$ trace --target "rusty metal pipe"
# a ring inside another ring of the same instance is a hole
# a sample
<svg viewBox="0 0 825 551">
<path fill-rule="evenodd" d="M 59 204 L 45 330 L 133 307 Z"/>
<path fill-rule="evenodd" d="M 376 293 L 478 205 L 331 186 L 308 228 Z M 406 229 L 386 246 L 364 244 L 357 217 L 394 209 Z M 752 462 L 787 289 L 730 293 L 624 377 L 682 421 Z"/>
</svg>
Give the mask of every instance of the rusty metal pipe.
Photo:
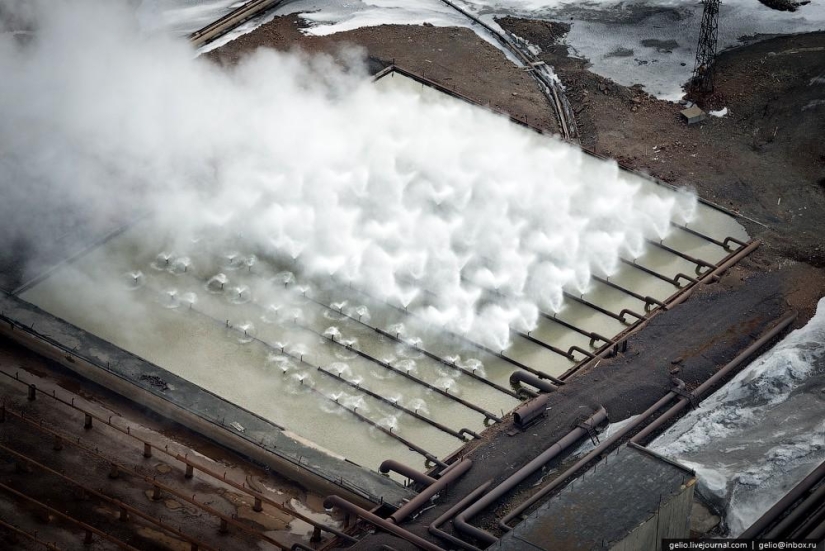
<svg viewBox="0 0 825 551">
<path fill-rule="evenodd" d="M 279 502 L 255 491 L 248 486 L 226 478 L 202 465 L 195 465 L 185 456 L 170 452 L 161 447 L 155 447 L 158 451 L 184 463 L 187 467 L 196 466 L 200 472 L 210 477 L 269 504 L 282 512 L 299 519 L 323 531 L 331 533 L 344 540 L 353 543 L 357 540 L 342 531 L 319 522 L 307 516 L 286 507 Z M 111 423 L 106 423 L 106 420 L 93 414 L 74 404 L 74 399 L 68 401 L 60 398 L 56 395 L 38 389 L 39 392 L 52 399 L 83 414 L 90 419 L 95 418 L 103 422 L 103 424 L 143 444 L 144 457 L 151 457 L 152 443 L 144 440 L 129 431 Z M 17 418 L 36 429 L 57 437 L 62 435 L 22 416 L 10 411 Z M 79 444 L 64 438 L 64 441 L 72 444 L 89 453 L 97 453 Z M 0 374 L 24 385 L 28 384 L 1 370 Z"/>
<path fill-rule="evenodd" d="M 568 299 L 590 308 L 604 315 L 612 318 L 623 323 L 627 323 L 622 316 L 586 300 L 581 297 L 578 297 L 566 291 L 563 291 L 563 296 Z"/>
<path fill-rule="evenodd" d="M 572 360 L 576 360 L 573 355 L 573 351 L 578 352 L 585 356 L 585 358 L 589 359 L 593 359 L 595 356 L 593 353 L 578 346 L 574 345 L 569 348 L 567 353 Z"/>
<path fill-rule="evenodd" d="M 552 345 L 544 342 L 531 336 L 531 334 L 515 330 L 511 328 L 510 333 L 518 336 L 532 343 L 542 347 L 562 356 L 572 362 L 574 359 L 570 353 Z"/>
<path fill-rule="evenodd" d="M 406 407 L 378 393 L 346 379 L 342 376 L 328 371 L 318 365 L 315 369 L 319 372 L 367 395 L 407 414 L 443 432 L 463 441 L 465 440 L 462 434 L 428 417 Z"/>
<path fill-rule="evenodd" d="M 409 479 L 413 480 L 418 483 L 428 487 L 437 481 L 436 479 L 393 459 L 387 459 L 380 464 L 379 471 L 384 474 L 391 472 L 395 472 L 404 476 Z"/>
<path fill-rule="evenodd" d="M 428 531 L 433 535 L 451 543 L 452 545 L 463 548 L 467 551 L 482 551 L 477 547 L 472 545 L 440 529 L 440 526 L 448 521 L 461 511 L 480 497 L 492 483 L 492 480 L 488 480 L 466 496 L 428 526 Z"/>
<path fill-rule="evenodd" d="M 422 507 L 436 495 L 450 484 L 465 474 L 472 466 L 473 462 L 469 459 L 464 459 L 446 472 L 442 477 L 422 491 L 390 515 L 389 520 L 398 525 L 409 516 Z"/>
<path fill-rule="evenodd" d="M 612 343 L 612 340 L 597 333 L 584 330 L 571 323 L 558 318 L 556 314 L 551 315 L 540 311 L 539 314 L 542 317 L 589 338 L 590 340 L 590 345 L 593 346 L 596 340 L 600 340 L 606 343 Z"/>
<path fill-rule="evenodd" d="M 514 424 L 519 428 L 523 428 L 546 414 L 547 405 L 549 398 L 549 394 L 542 394 L 519 407 L 513 413 Z"/>
<path fill-rule="evenodd" d="M 743 258 L 755 250 L 762 242 L 758 240 L 754 240 L 745 247 L 741 248 L 726 261 L 719 265 L 711 272 L 710 277 L 715 280 L 719 278 L 726 271 L 736 264 Z"/>
<path fill-rule="evenodd" d="M 785 518 L 769 531 L 765 534 L 764 539 L 778 539 L 784 537 L 789 529 L 799 522 L 807 513 L 825 498 L 825 482 L 810 495 L 806 498 L 789 514 Z"/>
<path fill-rule="evenodd" d="M 815 529 L 823 522 L 825 522 L 825 502 L 821 502 L 816 505 L 817 508 L 812 512 L 810 517 L 805 520 L 795 529 L 788 534 L 788 539 L 793 540 L 803 539 L 809 532 Z"/>
<path fill-rule="evenodd" d="M 747 360 L 792 323 L 797 318 L 797 312 L 791 312 L 783 317 L 774 327 L 747 348 L 693 391 L 693 396 L 699 399 L 722 379 L 734 369 Z M 690 400 L 685 397 L 680 397 L 679 401 L 634 437 L 632 441 L 639 444 L 656 431 L 690 404 Z"/>
<path fill-rule="evenodd" d="M 807 538 L 816 541 L 822 541 L 825 537 L 825 520 L 823 520 L 818 526 L 813 528 L 807 535 Z"/>
<path fill-rule="evenodd" d="M 691 283 L 696 283 L 698 279 L 680 273 L 672 278 L 655 271 L 651 269 L 636 263 L 635 259 L 631 261 L 620 257 L 620 261 L 627 265 L 659 279 L 669 283 L 677 287 L 681 287 L 678 281 L 681 277 L 687 280 Z"/>
<path fill-rule="evenodd" d="M 7 491 L 17 497 L 35 505 L 64 520 L 98 536 L 110 542 L 121 549 L 125 549 L 129 551 L 139 551 L 139 550 L 116 538 L 103 531 L 70 516 L 35 499 L 4 484 L 0 483 L 0 489 Z"/>
<path fill-rule="evenodd" d="M 499 527 L 505 531 L 511 530 L 509 523 L 529 508 L 561 485 L 582 468 L 598 457 L 602 453 L 621 440 L 625 435 L 634 430 L 650 416 L 673 400 L 677 395 L 675 391 L 671 391 L 638 416 L 636 420 L 601 442 L 592 450 L 581 459 L 532 496 L 505 515 L 499 523 Z M 676 379 L 677 387 L 681 390 L 685 385 L 683 381 Z"/>
<path fill-rule="evenodd" d="M 696 270 L 697 274 L 700 274 L 700 268 L 707 268 L 711 270 L 715 269 L 715 265 L 706 261 L 692 256 L 664 244 L 660 240 L 659 242 L 648 239 L 645 241 L 649 244 L 666 251 L 669 253 L 684 259 L 691 263 L 695 264 L 697 266 Z"/>
<path fill-rule="evenodd" d="M 615 283 L 610 281 L 609 278 L 603 278 L 599 276 L 594 275 L 590 276 L 597 281 L 632 297 L 644 303 L 646 309 L 651 305 L 655 305 L 664 308 L 665 304 L 654 297 L 642 295 Z"/>
<path fill-rule="evenodd" d="M 767 511 L 744 532 L 739 537 L 745 539 L 752 539 L 757 537 L 776 521 L 776 519 L 825 477 L 825 462 L 823 462 L 782 498 Z"/>
<path fill-rule="evenodd" d="M 336 507 L 350 514 L 357 516 L 383 530 L 399 537 L 417 546 L 425 551 L 445 551 L 444 549 L 370 512 L 336 495 L 330 495 L 324 501 L 324 508 L 329 509 Z"/>
<path fill-rule="evenodd" d="M 682 225 L 672 222 L 671 221 L 671 226 L 675 227 L 685 232 L 693 235 L 718 246 L 728 251 L 733 251 L 729 244 L 732 242 L 737 244 L 741 248 L 747 246 L 747 243 L 742 242 L 742 241 L 732 237 L 726 237 L 722 242 L 712 237 L 690 228 L 686 225 Z"/>
<path fill-rule="evenodd" d="M 549 393 L 557 390 L 557 387 L 547 380 L 538 377 L 529 373 L 522 371 L 514 371 L 509 378 L 510 385 L 516 386 L 520 383 L 528 384 L 543 392 Z"/>
<path fill-rule="evenodd" d="M 519 484 L 531 476 L 548 462 L 584 436 L 588 435 L 588 430 L 580 426 L 575 428 L 548 448 L 537 457 L 521 468 L 462 512 L 457 515 L 453 522 L 456 529 L 489 545 L 499 540 L 488 532 L 468 524 L 471 519 L 515 488 Z M 607 411 L 601 407 L 583 423 L 593 428 L 607 419 Z"/>
</svg>

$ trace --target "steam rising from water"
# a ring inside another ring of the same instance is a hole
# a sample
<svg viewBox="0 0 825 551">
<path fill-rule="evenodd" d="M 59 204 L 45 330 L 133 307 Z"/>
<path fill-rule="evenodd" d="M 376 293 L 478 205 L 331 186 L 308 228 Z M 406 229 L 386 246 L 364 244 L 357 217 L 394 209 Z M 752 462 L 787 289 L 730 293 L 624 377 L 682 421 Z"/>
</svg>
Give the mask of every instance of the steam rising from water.
<svg viewBox="0 0 825 551">
<path fill-rule="evenodd" d="M 342 52 L 339 60 L 261 50 L 231 69 L 221 69 L 205 59 L 195 59 L 187 44 L 163 36 L 142 36 L 132 14 L 123 6 L 92 0 L 35 2 L 35 37 L 22 45 L 12 34 L 0 34 L 0 68 L 5 80 L 0 95 L 0 190 L 4 199 L 0 207 L 6 237 L 34 244 L 53 231 L 56 213 L 69 212 L 69 219 L 99 219 L 140 209 L 158 213 L 156 224 L 177 237 L 169 246 L 180 254 L 195 240 L 207 239 L 215 251 L 233 250 L 239 238 L 260 257 L 287 260 L 314 277 L 347 283 L 403 307 L 411 305 L 428 321 L 502 350 L 509 344 L 509 326 L 530 331 L 540 310 L 559 311 L 563 288 L 586 290 L 591 272 L 614 273 L 620 253 L 639 255 L 645 237 L 664 237 L 672 220 L 690 218 L 696 201 L 690 194 L 662 197 L 645 193 L 621 179 L 615 163 L 595 163 L 563 144 L 536 138 L 503 118 L 469 107 L 428 102 L 411 93 L 381 91 L 369 81 L 354 52 Z M 226 256 L 225 270 L 253 270 L 257 257 Z M 210 292 L 234 292 L 232 300 L 247 301 L 244 289 L 225 289 L 219 274 L 206 285 Z M 157 269 L 188 270 L 188 260 L 167 267 L 167 258 L 159 258 Z"/>
</svg>

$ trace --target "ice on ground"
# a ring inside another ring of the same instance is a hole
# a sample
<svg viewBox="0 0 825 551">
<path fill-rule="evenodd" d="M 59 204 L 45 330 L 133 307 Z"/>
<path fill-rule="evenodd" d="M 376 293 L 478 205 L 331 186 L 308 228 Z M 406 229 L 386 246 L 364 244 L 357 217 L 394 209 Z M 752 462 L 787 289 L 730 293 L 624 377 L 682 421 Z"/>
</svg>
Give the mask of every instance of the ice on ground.
<svg viewBox="0 0 825 551">
<path fill-rule="evenodd" d="M 728 109 L 729 108 L 725 107 L 723 109 L 710 111 L 709 112 L 710 115 L 715 117 L 722 118 L 728 114 Z"/>
<path fill-rule="evenodd" d="M 702 13 L 702 4 L 694 0 L 648 0 L 630 3 L 619 0 L 594 0 L 583 2 L 571 0 L 455 0 L 457 4 L 496 28 L 495 17 L 511 16 L 555 20 L 572 24 L 566 39 L 573 55 L 589 59 L 593 72 L 626 86 L 642 84 L 649 93 L 674 102 L 683 96 L 682 87 L 689 79 L 692 72 Z M 208 51 L 224 44 L 279 15 L 298 14 L 311 25 L 306 31 L 310 35 L 325 35 L 385 24 L 450 26 L 467 27 L 501 50 L 501 45 L 485 30 L 439 0 L 291 0 L 272 12 L 248 22 L 201 50 Z M 725 0 L 720 9 L 719 50 L 741 45 L 743 37 L 766 36 L 825 30 L 825 2 L 815 2 L 802 6 L 795 12 L 782 12 L 768 8 L 756 0 Z M 151 30 L 159 29 L 178 34 L 187 34 L 216 19 L 243 2 L 236 0 L 141 0 L 137 13 L 144 27 Z"/>
<path fill-rule="evenodd" d="M 806 326 L 793 332 L 678 422 L 649 446 L 652 450 L 678 461 L 695 470 L 699 477 L 698 491 L 707 499 L 725 512 L 725 522 L 729 535 L 735 536 L 741 533 L 825 459 L 825 306 L 825 299 L 821 299 L 815 316 Z"/>
</svg>

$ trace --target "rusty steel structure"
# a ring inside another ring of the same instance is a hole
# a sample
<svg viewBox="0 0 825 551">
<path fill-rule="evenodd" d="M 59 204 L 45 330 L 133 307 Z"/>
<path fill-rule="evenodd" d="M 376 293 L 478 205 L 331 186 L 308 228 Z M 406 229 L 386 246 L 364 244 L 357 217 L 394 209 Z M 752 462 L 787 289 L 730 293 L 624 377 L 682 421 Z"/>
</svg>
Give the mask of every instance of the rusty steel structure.
<svg viewBox="0 0 825 551">
<path fill-rule="evenodd" d="M 74 398 L 66 400 L 55 393 L 49 393 L 20 378 L 19 372 L 13 375 L 1 369 L 0 374 L 20 384 L 26 389 L 28 399 L 32 400 L 39 396 L 46 397 L 83 415 L 85 429 L 91 429 L 95 427 L 105 427 L 128 437 L 136 443 L 136 448 L 144 458 L 150 458 L 156 453 L 164 455 L 175 462 L 182 463 L 185 478 L 192 478 L 196 470 L 214 482 L 228 485 L 253 499 L 253 511 L 261 512 L 264 503 L 283 513 L 307 523 L 319 532 L 327 532 L 349 542 L 357 540 L 344 532 L 287 507 L 279 502 L 255 490 L 244 482 L 238 482 L 222 473 L 218 473 L 200 461 L 193 460 L 188 454 L 184 455 L 171 451 L 166 447 L 141 437 L 131 431 L 131 426 L 122 427 L 115 422 L 121 415 L 103 417 L 76 404 Z M 58 432 L 33 419 L 29 418 L 20 412 L 14 412 L 3 402 L 0 406 L 0 422 L 4 421 L 7 415 L 14 417 L 27 424 L 30 428 L 50 435 L 56 443 L 73 445 L 111 463 L 118 463 L 104 456 L 81 443 L 79 438 Z M 163 491 L 173 491 L 154 481 L 153 485 L 158 487 Z M 132 468 L 119 464 L 119 469 L 134 472 Z"/>
<path fill-rule="evenodd" d="M 709 93 L 713 91 L 714 87 L 713 77 L 715 60 L 717 51 L 718 31 L 718 22 L 721 0 L 703 0 L 704 7 L 691 84 L 691 91 L 699 93 Z"/>
<path fill-rule="evenodd" d="M 560 487 L 583 468 L 600 457 L 603 453 L 620 442 L 627 435 L 646 423 L 656 413 L 676 400 L 669 408 L 630 440 L 632 444 L 640 445 L 664 426 L 676 415 L 690 405 L 707 394 L 737 367 L 748 360 L 789 327 L 797 317 L 797 313 L 793 312 L 784 316 L 769 330 L 691 393 L 686 393 L 684 383 L 676 379 L 674 388 L 630 423 L 600 443 L 581 459 L 528 499 L 511 510 L 499 521 L 499 528 L 507 532 L 512 529 L 509 523 L 519 517 L 526 511 Z"/>
</svg>

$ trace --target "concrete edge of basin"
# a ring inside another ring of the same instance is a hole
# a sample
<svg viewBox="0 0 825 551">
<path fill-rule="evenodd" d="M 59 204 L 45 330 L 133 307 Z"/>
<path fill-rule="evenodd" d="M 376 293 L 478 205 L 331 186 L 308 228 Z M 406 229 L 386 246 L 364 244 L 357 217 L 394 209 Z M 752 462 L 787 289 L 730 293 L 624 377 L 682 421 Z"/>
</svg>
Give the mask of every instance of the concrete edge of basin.
<svg viewBox="0 0 825 551">
<path fill-rule="evenodd" d="M 287 436 L 283 428 L 105 340 L 83 330 L 15 296 L 0 291 L 0 335 L 5 337 L 91 381 L 107 388 L 127 399 L 255 461 L 268 467 L 278 474 L 322 495 L 336 493 L 366 508 L 381 502 L 397 506 L 413 495 L 411 491 L 389 478 L 347 460 L 335 457 Z M 141 375 L 159 377 L 170 386 L 166 389 L 154 388 L 148 379 L 141 380 Z M 231 423 L 237 423 L 243 428 L 243 432 L 231 427 Z"/>
</svg>

